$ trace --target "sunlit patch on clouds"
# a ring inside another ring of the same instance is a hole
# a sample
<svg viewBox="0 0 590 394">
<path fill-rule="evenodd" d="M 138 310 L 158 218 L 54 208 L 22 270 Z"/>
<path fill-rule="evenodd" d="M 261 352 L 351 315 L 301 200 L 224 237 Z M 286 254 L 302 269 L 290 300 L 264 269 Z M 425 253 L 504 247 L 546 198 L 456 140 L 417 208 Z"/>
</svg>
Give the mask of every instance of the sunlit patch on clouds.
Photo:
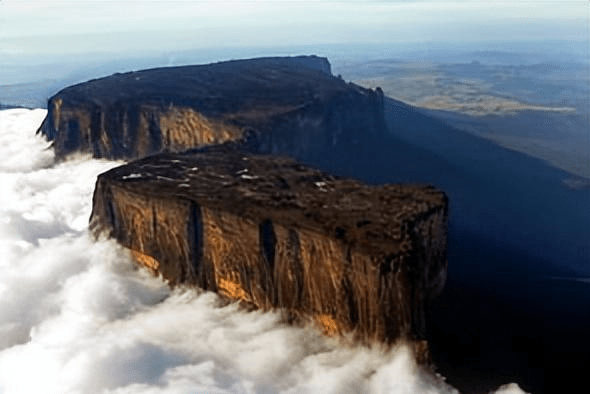
<svg viewBox="0 0 590 394">
<path fill-rule="evenodd" d="M 110 240 L 94 240 L 86 230 L 96 175 L 120 163 L 81 157 L 56 164 L 47 142 L 34 134 L 46 110 L 0 110 L 0 181 L 3 187 L 0 204 L 0 394 L 40 393 L 51 394 L 95 393 L 126 394 L 138 393 L 163 394 L 196 392 L 219 393 L 383 393 L 456 393 L 441 378 L 416 366 L 410 351 L 404 345 L 388 352 L 378 348 L 348 347 L 323 337 L 315 329 L 289 327 L 282 324 L 277 313 L 243 312 L 236 304 L 222 305 L 217 295 L 193 289 L 169 289 L 163 281 L 134 266 L 125 250 Z M 513 385 L 498 392 L 522 394 L 518 386 Z"/>
</svg>

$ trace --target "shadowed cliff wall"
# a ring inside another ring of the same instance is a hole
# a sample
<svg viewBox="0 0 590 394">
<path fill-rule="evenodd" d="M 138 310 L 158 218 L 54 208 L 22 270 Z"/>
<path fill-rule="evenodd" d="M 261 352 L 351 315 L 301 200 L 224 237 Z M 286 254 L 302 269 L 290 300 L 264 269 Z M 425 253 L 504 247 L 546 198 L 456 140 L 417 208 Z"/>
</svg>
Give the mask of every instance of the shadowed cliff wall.
<svg viewBox="0 0 590 394">
<path fill-rule="evenodd" d="M 389 185 L 370 187 L 349 179 L 334 177 L 286 159 L 267 156 L 252 156 L 232 151 L 223 146 L 194 152 L 158 155 L 135 161 L 99 176 L 94 196 L 91 227 L 96 234 L 106 233 L 131 250 L 137 261 L 160 274 L 172 284 L 193 285 L 250 303 L 262 309 L 280 308 L 291 316 L 315 320 L 327 333 L 340 334 L 350 332 L 360 341 L 393 343 L 396 339 L 422 340 L 425 335 L 425 307 L 442 289 L 446 275 L 446 232 L 447 200 L 445 194 L 429 186 L 413 185 Z"/>
</svg>

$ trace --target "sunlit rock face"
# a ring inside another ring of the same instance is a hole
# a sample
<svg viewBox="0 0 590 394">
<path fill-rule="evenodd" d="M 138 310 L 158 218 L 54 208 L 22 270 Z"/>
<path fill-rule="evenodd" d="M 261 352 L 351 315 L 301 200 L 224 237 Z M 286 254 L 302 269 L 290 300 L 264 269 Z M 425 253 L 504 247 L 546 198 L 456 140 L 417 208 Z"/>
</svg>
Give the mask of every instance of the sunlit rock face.
<svg viewBox="0 0 590 394">
<path fill-rule="evenodd" d="M 331 75 L 328 59 L 313 56 L 263 58 L 222 62 L 208 65 L 171 67 L 116 74 L 65 88 L 48 100 L 48 114 L 39 131 L 53 141 L 57 157 L 63 157 L 72 152 L 88 152 L 94 156 L 116 159 L 132 159 L 163 151 L 181 151 L 188 148 L 218 144 L 228 141 L 242 141 L 255 152 L 288 154 L 301 159 L 313 159 L 343 141 L 384 134 L 383 95 L 380 89 L 373 91 L 346 82 Z"/>
<path fill-rule="evenodd" d="M 137 160 L 99 175 L 94 195 L 91 228 L 95 234 L 108 234 L 131 250 L 137 261 L 161 275 L 173 285 L 182 284 L 215 291 L 231 299 L 243 300 L 261 309 L 281 308 L 289 317 L 315 320 L 328 334 L 352 333 L 354 338 L 366 343 L 374 341 L 392 343 L 401 338 L 418 342 L 425 337 L 425 307 L 441 290 L 446 277 L 447 259 L 446 221 L 447 217 L 447 198 L 444 193 L 426 185 L 396 185 L 368 186 L 351 179 L 338 178 L 281 157 L 246 154 L 224 145 L 178 153 L 164 153 Z"/>
</svg>

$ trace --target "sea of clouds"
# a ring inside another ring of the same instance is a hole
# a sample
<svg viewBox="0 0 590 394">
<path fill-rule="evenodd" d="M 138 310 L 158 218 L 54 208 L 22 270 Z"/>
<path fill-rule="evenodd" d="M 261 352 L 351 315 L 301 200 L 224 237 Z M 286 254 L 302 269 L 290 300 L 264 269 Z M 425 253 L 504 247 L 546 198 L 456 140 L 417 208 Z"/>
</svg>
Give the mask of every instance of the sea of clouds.
<svg viewBox="0 0 590 394">
<path fill-rule="evenodd" d="M 163 281 L 134 266 L 125 250 L 111 240 L 94 240 L 87 230 L 96 175 L 122 163 L 80 156 L 58 164 L 49 143 L 35 133 L 46 114 L 45 110 L 12 109 L 0 113 L 0 394 L 42 393 L 46 394 L 95 393 L 125 394 L 236 393 L 426 393 L 439 394 L 457 392 L 440 378 L 417 367 L 408 349 L 403 347 L 387 352 L 380 349 L 352 348 L 323 337 L 315 329 L 288 327 L 281 323 L 277 313 L 243 312 L 235 304 L 223 305 L 215 294 L 191 289 L 169 289 Z M 517 385 L 511 384 L 498 389 L 497 394 L 522 394 Z"/>
</svg>

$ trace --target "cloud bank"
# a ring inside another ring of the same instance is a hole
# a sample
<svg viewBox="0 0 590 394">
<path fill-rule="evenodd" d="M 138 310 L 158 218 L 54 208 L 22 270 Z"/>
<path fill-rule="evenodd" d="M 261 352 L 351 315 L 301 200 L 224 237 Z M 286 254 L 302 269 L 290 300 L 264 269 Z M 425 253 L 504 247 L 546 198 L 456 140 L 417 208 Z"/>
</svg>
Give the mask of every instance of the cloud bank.
<svg viewBox="0 0 590 394">
<path fill-rule="evenodd" d="M 277 313 L 243 312 L 235 303 L 223 306 L 216 294 L 190 289 L 169 289 L 163 281 L 134 266 L 127 252 L 110 240 L 93 240 L 86 231 L 96 175 L 120 163 L 81 157 L 57 164 L 47 142 L 33 134 L 47 112 L 43 110 L 0 110 L 0 182 L 3 186 L 0 205 L 0 394 L 40 393 L 50 394 L 97 393 L 119 394 L 242 393 L 366 393 L 420 393 L 439 394 L 456 392 L 441 379 L 417 367 L 408 349 L 402 346 L 392 351 L 341 346 L 336 340 L 324 338 L 312 328 L 298 328 L 283 326 Z M 498 393 L 522 394 L 517 385 L 499 388 Z"/>
</svg>

